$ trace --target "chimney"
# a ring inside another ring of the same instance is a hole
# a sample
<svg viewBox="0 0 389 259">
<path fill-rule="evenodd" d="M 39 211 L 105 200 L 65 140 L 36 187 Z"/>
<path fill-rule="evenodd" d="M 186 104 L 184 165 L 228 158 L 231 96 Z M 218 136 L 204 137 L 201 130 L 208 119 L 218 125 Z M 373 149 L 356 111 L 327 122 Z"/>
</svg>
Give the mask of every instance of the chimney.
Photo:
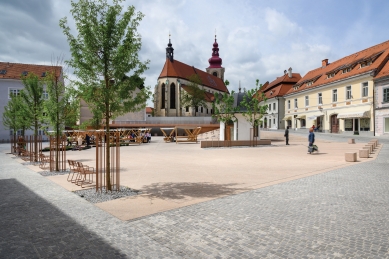
<svg viewBox="0 0 389 259">
<path fill-rule="evenodd" d="M 284 75 L 288 74 L 287 73 L 287 70 L 284 70 Z"/>
<path fill-rule="evenodd" d="M 322 59 L 322 67 L 326 67 L 328 64 L 328 59 L 324 59 L 323 61 Z"/>
<path fill-rule="evenodd" d="M 288 70 L 288 77 L 291 78 L 292 78 L 292 70 L 291 66 Z"/>
</svg>

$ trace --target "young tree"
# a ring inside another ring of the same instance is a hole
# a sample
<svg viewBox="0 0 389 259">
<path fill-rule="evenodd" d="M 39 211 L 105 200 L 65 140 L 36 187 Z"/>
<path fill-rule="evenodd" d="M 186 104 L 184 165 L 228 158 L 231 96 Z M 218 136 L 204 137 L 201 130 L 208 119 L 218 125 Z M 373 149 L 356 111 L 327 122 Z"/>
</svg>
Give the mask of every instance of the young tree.
<svg viewBox="0 0 389 259">
<path fill-rule="evenodd" d="M 259 81 L 257 78 L 256 83 L 256 88 L 250 90 L 246 92 L 241 103 L 240 104 L 242 108 L 247 111 L 242 113 L 245 118 L 250 124 L 253 127 L 254 131 L 254 136 L 256 136 L 255 132 L 258 127 L 260 123 L 260 121 L 266 112 L 268 107 L 267 105 L 260 105 L 261 101 L 262 101 L 266 102 L 266 98 L 265 95 L 259 90 L 262 88 L 262 84 L 259 85 Z"/>
<path fill-rule="evenodd" d="M 139 12 L 135 14 L 135 6 L 129 6 L 123 13 L 123 8 L 120 4 L 124 0 L 113 0 L 113 5 L 109 5 L 106 0 L 80 0 L 71 2 L 71 10 L 77 29 L 77 37 L 71 34 L 66 17 L 60 20 L 60 26 L 67 37 L 70 47 L 72 57 L 68 64 L 74 68 L 74 72 L 78 79 L 77 83 L 80 93 L 80 97 L 87 103 L 93 114 L 101 114 L 105 127 L 106 134 L 109 134 L 109 121 L 122 114 L 143 109 L 150 94 L 148 88 L 142 88 L 144 79 L 139 78 L 147 68 L 148 61 L 142 63 L 137 56 L 141 48 L 141 37 L 137 32 L 137 28 L 144 15 Z M 105 165 L 106 171 L 106 188 L 111 191 L 110 172 L 110 138 L 107 136 Z M 129 72 L 132 76 L 126 76 Z"/>
<path fill-rule="evenodd" d="M 197 114 L 198 107 L 202 107 L 200 106 L 206 107 L 208 104 L 206 100 L 205 101 L 206 95 L 206 91 L 200 88 L 202 84 L 201 78 L 196 74 L 194 74 L 189 77 L 189 84 L 186 86 L 188 87 L 186 92 L 183 91 L 181 95 L 181 105 L 184 107 L 188 106 L 190 107 L 194 107 L 195 109 L 195 117 Z"/>
<path fill-rule="evenodd" d="M 217 120 L 222 122 L 226 124 L 227 123 L 231 121 L 234 122 L 236 121 L 235 113 L 239 111 L 239 107 L 234 107 L 234 91 L 233 91 L 229 94 L 230 93 L 225 93 L 221 94 L 215 93 L 215 99 L 213 103 L 213 108 L 214 114 L 211 116 L 217 118 Z"/>
<path fill-rule="evenodd" d="M 48 94 L 48 98 L 45 102 L 44 108 L 46 116 L 45 118 L 48 124 L 50 124 L 54 130 L 56 140 L 55 155 L 56 159 L 55 170 L 59 172 L 59 146 L 60 140 L 66 125 L 74 125 L 76 120 L 79 116 L 79 102 L 76 98 L 74 89 L 70 87 L 65 87 L 64 78 L 61 66 L 52 66 L 52 71 L 47 72 L 45 80 L 46 87 Z"/>
<path fill-rule="evenodd" d="M 31 124 L 34 131 L 34 137 L 35 135 L 34 144 L 34 162 L 38 162 L 38 143 L 37 141 L 38 131 L 42 126 L 44 122 L 43 120 L 44 104 L 45 100 L 43 94 L 44 89 L 42 80 L 40 80 L 38 76 L 33 73 L 30 73 L 26 76 L 22 77 L 22 80 L 25 87 L 21 92 L 20 96 L 24 103 L 25 103 L 25 107 L 22 112 L 23 112 L 23 116 L 27 118 L 31 118 L 32 122 Z"/>
<path fill-rule="evenodd" d="M 30 121 L 27 120 L 23 115 L 22 111 L 24 110 L 23 105 L 24 105 L 23 101 L 20 96 L 14 95 L 10 95 L 11 100 L 8 103 L 4 108 L 3 119 L 3 125 L 8 129 L 12 130 L 13 132 L 13 137 L 15 141 L 16 139 L 16 134 L 19 129 L 22 129 L 24 135 L 24 130 L 30 126 Z"/>
</svg>

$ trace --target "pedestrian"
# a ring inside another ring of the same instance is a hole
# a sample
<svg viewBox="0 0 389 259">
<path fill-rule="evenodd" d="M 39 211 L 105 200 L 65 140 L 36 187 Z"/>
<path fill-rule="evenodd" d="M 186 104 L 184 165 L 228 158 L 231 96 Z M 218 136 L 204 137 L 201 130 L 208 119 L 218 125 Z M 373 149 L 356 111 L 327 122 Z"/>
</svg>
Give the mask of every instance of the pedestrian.
<svg viewBox="0 0 389 259">
<path fill-rule="evenodd" d="M 289 127 L 288 125 L 285 131 L 284 137 L 286 138 L 286 145 L 289 145 Z"/>
<path fill-rule="evenodd" d="M 89 135 L 87 133 L 85 138 L 86 142 L 88 148 L 90 145 L 90 139 L 91 139 Z"/>
<path fill-rule="evenodd" d="M 315 141 L 315 136 L 313 132 L 313 128 L 310 128 L 309 131 L 308 142 L 309 140 L 309 146 L 308 153 L 312 153 L 313 149 L 313 145 Z"/>
<path fill-rule="evenodd" d="M 313 131 L 315 131 L 315 125 L 312 126 Z"/>
</svg>

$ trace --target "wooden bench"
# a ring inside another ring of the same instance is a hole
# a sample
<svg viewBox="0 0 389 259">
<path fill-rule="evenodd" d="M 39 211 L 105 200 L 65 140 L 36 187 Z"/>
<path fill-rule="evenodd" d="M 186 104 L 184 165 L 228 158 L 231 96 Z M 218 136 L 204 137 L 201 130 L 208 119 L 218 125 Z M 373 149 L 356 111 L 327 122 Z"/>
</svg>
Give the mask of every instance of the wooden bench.
<svg viewBox="0 0 389 259">
<path fill-rule="evenodd" d="M 78 178 L 79 178 L 79 169 L 76 163 L 76 161 L 72 160 L 68 160 L 69 167 L 70 169 L 67 179 L 67 181 L 74 183 L 76 183 Z"/>
</svg>

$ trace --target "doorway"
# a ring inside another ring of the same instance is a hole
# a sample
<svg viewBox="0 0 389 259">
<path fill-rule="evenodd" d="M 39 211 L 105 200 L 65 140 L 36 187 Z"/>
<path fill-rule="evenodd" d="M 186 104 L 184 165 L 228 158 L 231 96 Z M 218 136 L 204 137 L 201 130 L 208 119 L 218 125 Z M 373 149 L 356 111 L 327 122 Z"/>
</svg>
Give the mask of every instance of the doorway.
<svg viewBox="0 0 389 259">
<path fill-rule="evenodd" d="M 331 133 L 338 133 L 339 131 L 339 119 L 337 118 L 337 114 L 335 114 L 331 116 Z"/>
<path fill-rule="evenodd" d="M 354 120 L 354 135 L 359 135 L 359 120 L 360 119 L 356 118 Z"/>
<path fill-rule="evenodd" d="M 234 135 L 234 123 L 231 121 L 226 124 L 225 131 L 225 140 L 231 141 L 232 139 L 233 141 Z"/>
</svg>

